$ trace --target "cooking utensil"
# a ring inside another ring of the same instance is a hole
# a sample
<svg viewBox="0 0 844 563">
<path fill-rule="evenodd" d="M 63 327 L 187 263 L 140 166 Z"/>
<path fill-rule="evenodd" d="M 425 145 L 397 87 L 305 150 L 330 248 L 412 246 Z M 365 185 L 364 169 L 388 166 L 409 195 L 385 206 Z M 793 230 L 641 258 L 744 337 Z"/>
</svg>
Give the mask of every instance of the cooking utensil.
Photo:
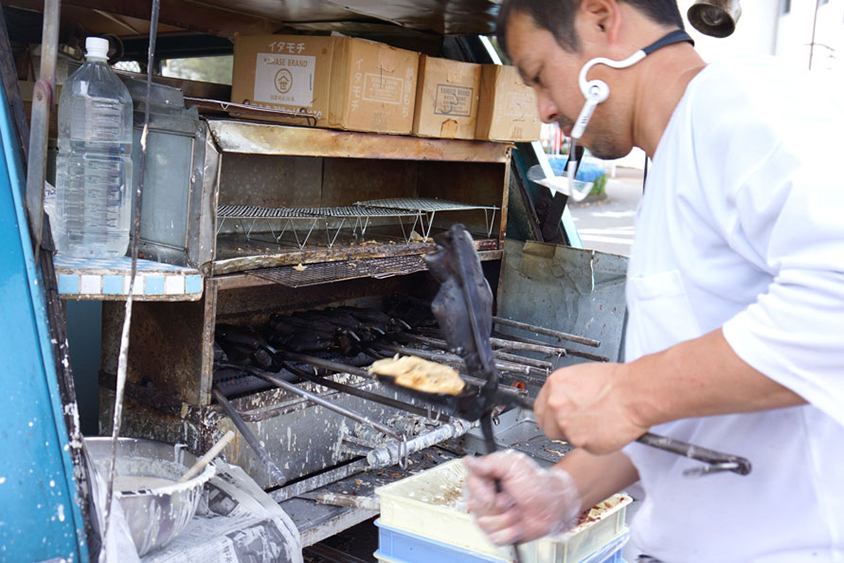
<svg viewBox="0 0 844 563">
<path fill-rule="evenodd" d="M 436 236 L 437 250 L 425 257 L 432 275 L 441 283 L 441 287 L 431 307 L 452 350 L 463 358 L 471 375 L 486 380 L 485 385 L 478 389 L 469 388 L 455 396 L 443 397 L 429 393 L 427 399 L 414 392 L 417 397 L 438 405 L 459 417 L 468 416 L 470 420 L 480 420 L 487 448 L 491 451 L 495 449 L 490 416 L 496 406 L 514 404 L 515 401 L 501 395 L 490 342 L 492 324 L 491 303 L 491 291 L 483 275 L 471 236 L 462 225 L 456 224 L 449 231 Z M 688 470 L 685 475 L 704 475 L 725 471 L 746 475 L 751 471 L 751 463 L 746 459 L 648 432 L 636 440 L 641 443 L 706 463 L 708 467 L 697 470 Z M 532 401 L 519 399 L 518 405 L 532 410 Z"/>
<path fill-rule="evenodd" d="M 273 478 L 275 484 L 280 486 L 287 482 L 287 478 L 270 457 L 268 452 L 263 446 L 260 440 L 257 439 L 238 412 L 216 385 L 212 385 L 212 395 L 250 446 L 258 457 L 264 464 L 269 474 Z"/>
<path fill-rule="evenodd" d="M 115 494 L 123 511 L 134 543 L 140 556 L 166 545 L 189 524 L 196 511 L 205 483 L 216 474 L 214 465 L 206 465 L 199 475 L 181 483 L 176 482 L 188 466 L 196 461 L 195 457 L 183 447 L 156 441 L 120 437 L 117 442 L 116 473 L 117 477 L 155 478 L 171 481 L 169 485 L 150 487 L 141 486 L 136 490 L 116 490 Z M 101 475 L 99 485 L 95 474 L 95 488 L 104 487 L 112 449 L 112 439 L 107 437 L 89 437 L 84 439 L 89 458 L 95 471 Z"/>
<path fill-rule="evenodd" d="M 216 457 L 229 442 L 233 439 L 235 435 L 233 431 L 229 431 L 219 440 L 195 463 L 188 470 L 182 477 L 177 480 L 177 483 L 182 483 L 192 478 L 203 470 L 208 463 Z"/>
</svg>

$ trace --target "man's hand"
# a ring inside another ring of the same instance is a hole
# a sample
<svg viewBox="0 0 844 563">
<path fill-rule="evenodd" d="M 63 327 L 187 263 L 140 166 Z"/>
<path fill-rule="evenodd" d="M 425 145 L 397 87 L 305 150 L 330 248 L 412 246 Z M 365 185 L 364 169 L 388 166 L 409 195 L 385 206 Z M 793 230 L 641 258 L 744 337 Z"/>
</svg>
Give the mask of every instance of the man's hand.
<svg viewBox="0 0 844 563">
<path fill-rule="evenodd" d="M 469 501 L 469 511 L 475 515 L 477 523 L 488 535 L 491 541 L 498 545 L 509 545 L 533 540 L 548 535 L 563 533 L 574 526 L 581 511 L 582 502 L 574 481 L 567 471 L 557 468 L 543 469 L 525 454 L 510 449 L 479 458 L 464 458 L 464 462 L 469 470 L 466 485 Z M 495 479 L 500 480 L 502 492 L 496 492 Z"/>
<path fill-rule="evenodd" d="M 591 363 L 576 365 L 558 370 L 550 375 L 535 401 L 534 409 L 537 422 L 547 437 L 554 439 L 563 439 L 594 454 L 603 454 L 617 451 L 649 430 L 647 427 L 637 423 L 626 401 L 629 397 L 624 388 L 627 365 L 611 363 Z"/>
</svg>

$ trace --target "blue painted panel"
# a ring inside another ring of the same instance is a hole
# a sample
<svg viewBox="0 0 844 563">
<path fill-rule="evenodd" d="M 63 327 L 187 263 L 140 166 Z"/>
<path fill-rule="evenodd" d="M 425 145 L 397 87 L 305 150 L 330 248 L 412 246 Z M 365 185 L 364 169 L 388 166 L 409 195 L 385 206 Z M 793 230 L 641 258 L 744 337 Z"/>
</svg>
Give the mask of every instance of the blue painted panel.
<svg viewBox="0 0 844 563">
<path fill-rule="evenodd" d="M 87 560 L 87 550 L 83 543 L 84 529 L 72 474 L 72 465 L 67 448 L 68 439 L 62 416 L 50 345 L 43 285 L 35 269 L 21 195 L 23 185 L 16 142 L 12 136 L 4 93 L 0 90 L 0 264 L 0 375 L 2 382 L 0 394 L 0 457 L 0 562 L 40 561 L 61 556 L 75 562 Z"/>
</svg>

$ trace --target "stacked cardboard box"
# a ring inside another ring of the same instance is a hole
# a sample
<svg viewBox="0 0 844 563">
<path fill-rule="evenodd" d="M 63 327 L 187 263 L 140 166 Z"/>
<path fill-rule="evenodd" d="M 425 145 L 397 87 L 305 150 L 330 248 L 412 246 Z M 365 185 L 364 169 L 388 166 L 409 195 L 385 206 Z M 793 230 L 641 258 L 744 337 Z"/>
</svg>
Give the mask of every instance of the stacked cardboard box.
<svg viewBox="0 0 844 563">
<path fill-rule="evenodd" d="M 236 37 L 235 45 L 232 102 L 314 115 L 318 127 L 393 134 L 411 134 L 424 137 L 497 141 L 532 141 L 539 137 L 540 123 L 532 90 L 524 84 L 514 68 L 500 65 L 479 65 L 432 57 L 374 42 L 346 37 L 257 35 Z M 278 114 L 261 118 L 282 122 L 302 124 L 302 120 Z"/>
<path fill-rule="evenodd" d="M 483 65 L 482 71 L 479 110 L 475 134 L 477 140 L 527 142 L 536 140 L 540 137 L 541 121 L 538 114 L 536 96 L 532 89 L 526 85 L 514 67 L 499 65 Z"/>
<path fill-rule="evenodd" d="M 410 134 L 412 124 L 419 54 L 360 39 L 340 37 L 258 35 L 237 37 L 235 43 L 232 101 L 270 108 L 309 113 L 317 117 L 317 126 L 353 130 L 400 134 Z M 283 116 L 271 118 L 276 121 L 291 122 Z"/>
<path fill-rule="evenodd" d="M 413 135 L 427 137 L 463 139 L 473 139 L 478 111 L 478 100 L 480 88 L 481 66 L 474 64 L 427 56 L 423 55 L 420 60 L 417 100 L 413 125 Z"/>
</svg>

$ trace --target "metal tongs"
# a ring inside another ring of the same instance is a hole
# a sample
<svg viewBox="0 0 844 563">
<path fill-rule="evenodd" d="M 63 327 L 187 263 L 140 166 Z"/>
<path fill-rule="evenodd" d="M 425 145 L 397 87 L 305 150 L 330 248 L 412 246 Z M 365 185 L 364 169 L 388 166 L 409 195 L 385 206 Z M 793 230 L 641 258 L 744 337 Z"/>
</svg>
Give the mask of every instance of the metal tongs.
<svg viewBox="0 0 844 563">
<path fill-rule="evenodd" d="M 452 351 L 463 358 L 469 374 L 485 381 L 483 386 L 468 385 L 457 395 L 420 392 L 396 385 L 392 379 L 379 376 L 380 380 L 428 403 L 451 415 L 470 421 L 479 420 L 487 450 L 491 454 L 496 448 L 492 428 L 492 416 L 494 408 L 502 406 L 517 406 L 530 410 L 534 409 L 532 399 L 499 388 L 499 376 L 494 364 L 490 339 L 492 328 L 492 292 L 484 276 L 471 236 L 462 225 L 456 224 L 450 230 L 435 237 L 436 251 L 427 255 L 425 259 L 431 273 L 442 284 L 431 306 Z M 661 436 L 649 432 L 636 439 L 640 443 L 703 462 L 706 466 L 685 470 L 684 475 L 704 475 L 727 471 L 746 476 L 751 470 L 751 463 L 745 458 L 700 447 L 672 438 Z"/>
</svg>

